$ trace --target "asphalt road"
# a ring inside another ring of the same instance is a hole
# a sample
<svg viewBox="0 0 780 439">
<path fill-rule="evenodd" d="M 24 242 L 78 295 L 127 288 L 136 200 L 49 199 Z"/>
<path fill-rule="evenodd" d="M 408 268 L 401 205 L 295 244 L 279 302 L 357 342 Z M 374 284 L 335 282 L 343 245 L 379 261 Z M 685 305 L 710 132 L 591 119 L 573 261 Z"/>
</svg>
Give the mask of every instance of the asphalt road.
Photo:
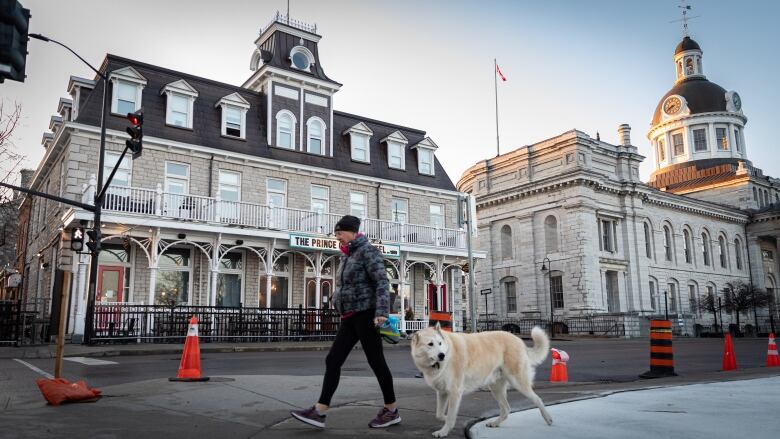
<svg viewBox="0 0 780 439">
<path fill-rule="evenodd" d="M 101 364 L 83 364 L 69 360 L 64 362 L 64 376 L 69 379 L 83 379 L 91 386 L 103 389 L 105 397 L 96 404 L 76 404 L 59 407 L 46 406 L 34 382 L 41 375 L 28 366 L 52 373 L 53 359 L 23 359 L 27 364 L 11 359 L 0 359 L 0 438 L 77 437 L 123 438 L 128 437 L 216 437 L 309 438 L 313 431 L 288 417 L 289 409 L 312 404 L 319 393 L 326 351 L 270 352 L 210 353 L 202 356 L 203 372 L 214 378 L 208 383 L 169 383 L 167 378 L 176 375 L 179 355 L 119 356 L 82 360 L 88 363 L 109 361 Z M 645 340 L 589 340 L 554 341 L 552 345 L 570 352 L 569 374 L 572 383 L 562 386 L 548 383 L 550 359 L 537 369 L 537 392 L 548 405 L 574 398 L 588 398 L 612 391 L 759 376 L 780 372 L 763 368 L 767 345 L 765 339 L 737 339 L 734 344 L 740 372 L 721 372 L 722 339 L 685 339 L 675 341 L 675 355 L 679 377 L 640 382 L 636 377 L 649 368 L 649 343 Z M 407 437 L 428 437 L 441 424 L 431 416 L 436 403 L 433 393 L 416 374 L 407 345 L 386 349 L 385 354 L 395 378 L 396 390 L 403 412 L 404 422 L 390 431 L 371 431 L 364 426 L 381 405 L 381 394 L 361 350 L 354 350 L 343 369 L 342 383 L 336 395 L 326 431 L 316 433 L 321 437 L 367 437 L 391 434 Z M 472 422 L 498 413 L 497 405 L 488 392 L 480 391 L 464 397 L 457 426 L 450 437 L 464 437 L 465 428 Z M 513 410 L 529 407 L 529 402 L 516 392 L 510 392 L 510 402 Z"/>
<path fill-rule="evenodd" d="M 568 367 L 570 382 L 625 382 L 637 380 L 637 375 L 649 369 L 649 343 L 644 340 L 617 340 L 589 339 L 585 340 L 553 341 L 552 346 L 566 351 L 571 357 Z M 313 352 L 268 352 L 214 353 L 204 354 L 201 358 L 203 373 L 212 376 L 233 375 L 273 375 L 314 376 L 324 374 L 325 351 Z M 65 360 L 63 376 L 73 379 L 84 379 L 96 387 L 175 376 L 180 358 L 176 355 L 151 355 L 147 356 L 110 357 L 101 359 L 118 363 L 99 366 L 92 366 Z M 674 342 L 675 371 L 682 375 L 721 370 L 723 342 L 719 339 L 679 339 Z M 739 366 L 745 368 L 762 367 L 766 362 L 767 341 L 763 339 L 743 338 L 734 340 L 735 355 Z M 409 347 L 393 347 L 385 350 L 385 356 L 395 378 L 412 378 L 418 373 L 411 359 Z M 343 368 L 343 376 L 373 376 L 361 350 L 354 350 Z M 53 373 L 53 359 L 30 359 L 25 361 L 47 372 Z M 550 357 L 537 370 L 537 381 L 544 381 L 549 377 Z M 10 360 L 0 360 L 0 370 L 4 369 L 3 364 Z"/>
</svg>

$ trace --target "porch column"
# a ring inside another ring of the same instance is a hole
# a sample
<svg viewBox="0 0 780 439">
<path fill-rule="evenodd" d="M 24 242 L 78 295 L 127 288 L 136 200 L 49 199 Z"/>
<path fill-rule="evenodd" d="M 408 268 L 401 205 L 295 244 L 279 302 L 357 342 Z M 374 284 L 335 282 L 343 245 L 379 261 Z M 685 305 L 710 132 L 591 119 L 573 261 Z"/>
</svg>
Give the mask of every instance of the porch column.
<svg viewBox="0 0 780 439">
<path fill-rule="evenodd" d="M 273 270 L 274 262 L 274 258 L 273 254 L 274 252 L 275 242 L 269 246 L 267 253 L 266 262 L 266 302 L 267 303 L 260 305 L 265 307 L 270 308 L 271 302 L 271 294 Z"/>
<path fill-rule="evenodd" d="M 156 229 L 151 237 L 149 257 L 150 257 L 149 264 L 150 273 L 149 286 L 147 305 L 154 305 L 155 299 L 156 285 L 158 264 L 159 248 L 159 228 Z"/>
<path fill-rule="evenodd" d="M 445 285 L 443 269 L 443 257 L 438 257 L 436 263 L 436 280 L 438 299 L 437 301 L 439 310 L 443 309 L 441 305 L 446 299 L 441 286 Z M 429 315 L 432 310 L 429 309 Z"/>
<path fill-rule="evenodd" d="M 321 283 L 322 261 L 322 252 L 317 252 L 315 264 L 315 284 L 316 308 L 321 308 L 321 302 L 322 304 L 321 295 Z"/>
<path fill-rule="evenodd" d="M 221 241 L 221 234 L 218 234 L 217 238 L 214 243 L 210 264 L 211 281 L 210 284 L 210 293 L 208 303 L 209 306 L 216 306 L 217 289 L 219 270 L 220 251 Z"/>
<path fill-rule="evenodd" d="M 87 278 L 87 268 L 89 261 L 89 257 L 85 255 L 77 255 L 78 261 L 78 268 L 77 283 L 75 292 L 74 311 L 74 319 L 73 342 L 80 342 L 83 338 L 85 328 L 86 308 Z"/>
<path fill-rule="evenodd" d="M 403 252 L 400 257 L 397 271 L 399 279 L 400 303 L 400 331 L 406 331 L 405 308 L 405 296 L 406 262 L 406 257 Z"/>
</svg>

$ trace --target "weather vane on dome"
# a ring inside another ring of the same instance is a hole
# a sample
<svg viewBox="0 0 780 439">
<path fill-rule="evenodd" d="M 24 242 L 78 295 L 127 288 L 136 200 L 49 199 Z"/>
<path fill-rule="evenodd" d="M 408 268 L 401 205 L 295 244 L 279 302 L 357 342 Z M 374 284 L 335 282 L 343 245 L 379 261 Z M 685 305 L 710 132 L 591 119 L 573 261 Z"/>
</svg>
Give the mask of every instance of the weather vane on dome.
<svg viewBox="0 0 780 439">
<path fill-rule="evenodd" d="M 681 22 L 683 23 L 683 37 L 689 37 L 688 21 L 695 18 L 699 18 L 701 16 L 696 16 L 688 17 L 688 12 L 692 10 L 692 6 L 686 4 L 686 0 L 681 0 L 681 5 L 678 5 L 678 7 L 682 12 L 682 18 L 677 20 L 670 21 L 670 23 L 674 23 Z"/>
</svg>

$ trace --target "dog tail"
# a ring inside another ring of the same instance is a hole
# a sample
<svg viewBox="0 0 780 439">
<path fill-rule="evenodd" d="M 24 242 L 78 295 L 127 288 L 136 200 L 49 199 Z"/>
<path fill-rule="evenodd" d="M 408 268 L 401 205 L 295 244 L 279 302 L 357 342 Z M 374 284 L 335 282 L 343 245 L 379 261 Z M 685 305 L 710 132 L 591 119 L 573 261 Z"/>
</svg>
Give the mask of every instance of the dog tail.
<svg viewBox="0 0 780 439">
<path fill-rule="evenodd" d="M 550 342 L 546 333 L 539 327 L 534 327 L 531 332 L 531 336 L 534 342 L 533 347 L 528 349 L 528 356 L 531 363 L 536 366 L 542 363 L 546 358 L 548 354 L 550 346 Z"/>
</svg>

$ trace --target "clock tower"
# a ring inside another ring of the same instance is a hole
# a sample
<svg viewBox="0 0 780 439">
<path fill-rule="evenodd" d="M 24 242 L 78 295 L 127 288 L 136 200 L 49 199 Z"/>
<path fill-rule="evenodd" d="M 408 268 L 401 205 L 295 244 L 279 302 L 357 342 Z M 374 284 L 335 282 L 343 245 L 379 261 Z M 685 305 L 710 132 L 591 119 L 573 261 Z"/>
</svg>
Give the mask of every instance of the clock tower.
<svg viewBox="0 0 780 439">
<path fill-rule="evenodd" d="M 747 119 L 743 113 L 741 99 L 735 91 L 729 91 L 707 79 L 703 69 L 703 52 L 699 44 L 687 35 L 675 48 L 674 58 L 676 78 L 674 86 L 662 97 L 657 106 L 647 135 L 652 145 L 655 159 L 655 171 L 651 179 L 673 168 L 696 162 L 698 166 L 710 163 L 729 163 L 737 165 L 741 162 L 747 162 L 746 147 L 743 132 Z"/>
</svg>

